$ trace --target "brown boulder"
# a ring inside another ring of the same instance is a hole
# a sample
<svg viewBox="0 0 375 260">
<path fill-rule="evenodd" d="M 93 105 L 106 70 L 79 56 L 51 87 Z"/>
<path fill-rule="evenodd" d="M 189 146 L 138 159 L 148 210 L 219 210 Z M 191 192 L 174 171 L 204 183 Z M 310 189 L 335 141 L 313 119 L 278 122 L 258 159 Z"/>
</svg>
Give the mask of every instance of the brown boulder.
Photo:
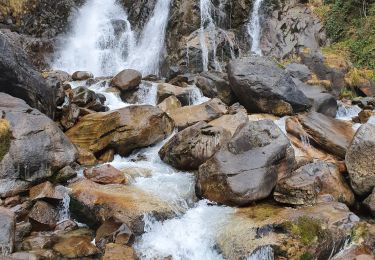
<svg viewBox="0 0 375 260">
<path fill-rule="evenodd" d="M 125 178 L 124 173 L 110 165 L 111 164 L 106 164 L 101 166 L 93 168 L 85 169 L 84 172 L 84 176 L 90 180 L 97 183 L 102 184 L 119 184 L 124 183 L 126 179 Z"/>
<path fill-rule="evenodd" d="M 187 127 L 195 124 L 201 121 L 209 122 L 227 113 L 227 106 L 218 99 L 213 99 L 199 105 L 195 105 L 182 107 L 169 112 L 170 117 L 174 120 L 175 124 L 179 129 L 183 129 Z"/>
<path fill-rule="evenodd" d="M 339 171 L 338 167 L 331 163 L 317 162 L 305 165 L 294 172 L 293 171 L 292 176 L 284 178 L 278 182 L 274 194 L 275 200 L 279 202 L 296 205 L 311 204 L 315 204 L 319 195 L 327 194 L 331 194 L 337 201 L 342 202 L 350 206 L 354 204 L 355 198 L 353 193 Z"/>
<path fill-rule="evenodd" d="M 58 212 L 56 208 L 50 204 L 46 202 L 42 201 L 37 201 L 34 205 L 30 212 L 28 216 L 33 227 L 33 230 L 37 231 L 52 230 L 54 229 L 57 223 L 58 219 Z"/>
<path fill-rule="evenodd" d="M 307 114 L 299 115 L 298 118 L 301 124 L 308 135 L 307 138 L 310 139 L 310 143 L 314 143 L 323 149 L 343 159 L 345 155 L 351 141 L 354 135 L 354 131 L 351 125 L 346 122 L 332 118 L 326 116 L 322 114 L 314 112 L 311 112 Z"/>
<path fill-rule="evenodd" d="M 141 82 L 142 78 L 142 74 L 138 71 L 130 69 L 126 69 L 117 74 L 110 82 L 110 86 L 115 87 L 121 90 L 121 91 L 125 91 L 132 90 L 138 87 Z"/>
<path fill-rule="evenodd" d="M 91 243 L 92 239 L 92 237 L 87 235 L 74 235 L 74 236 L 62 238 L 58 243 L 54 245 L 53 249 L 57 252 L 62 256 L 68 258 L 76 258 L 93 256 L 98 254 L 99 250 Z"/>
<path fill-rule="evenodd" d="M 92 73 L 87 71 L 77 71 L 72 74 L 72 79 L 75 81 L 80 81 L 89 79 L 94 77 Z"/>
<path fill-rule="evenodd" d="M 134 260 L 138 259 L 134 250 L 132 247 L 120 245 L 112 243 L 110 243 L 106 245 L 105 249 L 105 253 L 103 257 L 103 260 L 114 260 L 123 259 L 130 260 Z"/>
<path fill-rule="evenodd" d="M 173 136 L 160 150 L 159 153 L 160 158 L 165 162 L 180 170 L 197 170 L 199 166 L 214 155 L 219 150 L 221 146 L 227 143 L 231 137 L 231 133 L 221 127 L 214 127 L 204 122 L 200 122 L 187 128 Z"/>
<path fill-rule="evenodd" d="M 169 204 L 153 195 L 133 186 L 117 185 L 100 185 L 88 180 L 82 180 L 69 186 L 72 190 L 71 197 L 71 201 L 72 205 L 71 210 L 78 221 L 94 226 L 98 224 L 100 220 L 113 219 L 126 224 L 134 234 L 140 234 L 144 232 L 144 214 L 150 214 L 154 216 L 158 219 L 162 219 L 173 216 L 174 214 Z"/>
<path fill-rule="evenodd" d="M 167 114 L 162 111 L 158 108 L 151 106 L 145 105 L 143 106 L 131 106 L 105 113 L 96 113 L 85 116 L 72 128 L 66 133 L 70 140 L 80 148 L 92 153 L 96 153 L 107 149 L 112 148 L 118 153 L 122 155 L 127 155 L 137 148 L 146 147 L 162 140 L 170 134 L 174 128 L 173 121 L 169 118 Z"/>
<path fill-rule="evenodd" d="M 375 217 L 375 188 L 374 188 L 371 194 L 365 199 L 363 203 L 365 207 L 369 210 L 374 217 Z"/>
<path fill-rule="evenodd" d="M 291 172 L 294 162 L 294 154 L 288 139 L 272 121 L 266 120 L 244 124 L 240 127 L 230 141 L 225 145 L 210 159 L 200 167 L 196 185 L 198 194 L 210 200 L 228 205 L 237 205 L 242 206 L 261 199 L 268 197 L 275 186 L 279 177 L 287 175 Z"/>
<path fill-rule="evenodd" d="M 184 88 L 166 83 L 159 83 L 157 87 L 157 103 L 159 104 L 169 97 L 174 96 L 180 101 L 183 106 L 190 105 L 190 98 L 192 95 L 193 89 L 190 87 L 184 87 Z"/>
<path fill-rule="evenodd" d="M 165 112 L 168 113 L 171 111 L 179 108 L 183 106 L 182 105 L 180 101 L 174 96 L 171 96 L 165 99 L 159 104 L 158 105 L 159 108 Z"/>
<path fill-rule="evenodd" d="M 62 200 L 64 195 L 62 192 L 54 187 L 53 184 L 48 181 L 41 184 L 35 186 L 30 189 L 29 195 L 31 200 L 47 199 L 50 200 Z"/>
</svg>

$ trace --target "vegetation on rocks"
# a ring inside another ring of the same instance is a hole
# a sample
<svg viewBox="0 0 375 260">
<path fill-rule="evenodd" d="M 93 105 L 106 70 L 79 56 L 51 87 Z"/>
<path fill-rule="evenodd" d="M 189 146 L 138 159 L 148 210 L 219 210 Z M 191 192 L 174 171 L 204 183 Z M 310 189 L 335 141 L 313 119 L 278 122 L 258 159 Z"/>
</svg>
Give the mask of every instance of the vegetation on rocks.
<svg viewBox="0 0 375 260">
<path fill-rule="evenodd" d="M 10 144 L 11 134 L 9 122 L 5 119 L 0 119 L 0 162 L 8 151 L 10 146 Z"/>
</svg>

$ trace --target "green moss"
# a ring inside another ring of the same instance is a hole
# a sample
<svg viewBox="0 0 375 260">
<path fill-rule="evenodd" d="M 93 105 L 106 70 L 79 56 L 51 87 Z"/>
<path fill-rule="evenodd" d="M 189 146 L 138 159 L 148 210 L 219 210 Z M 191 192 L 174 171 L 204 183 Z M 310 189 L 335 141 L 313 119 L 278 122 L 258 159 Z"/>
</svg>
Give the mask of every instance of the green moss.
<svg viewBox="0 0 375 260">
<path fill-rule="evenodd" d="M 4 119 L 0 119 L 0 161 L 2 160 L 4 156 L 8 153 L 10 146 L 11 139 L 11 135 L 10 126 L 8 121 Z"/>
<path fill-rule="evenodd" d="M 369 231 L 368 232 L 368 228 L 366 224 L 366 223 L 363 222 L 358 224 L 354 227 L 353 228 L 351 232 L 351 238 L 354 243 L 359 243 L 367 236 Z"/>
<path fill-rule="evenodd" d="M 313 260 L 314 258 L 314 257 L 311 253 L 307 252 L 306 252 L 300 256 L 299 259 L 300 260 Z"/>
<path fill-rule="evenodd" d="M 343 99 L 347 99 L 351 100 L 357 97 L 356 92 L 349 88 L 343 88 L 342 90 L 341 88 L 340 94 L 340 98 Z"/>
<path fill-rule="evenodd" d="M 283 224 L 283 225 L 292 235 L 297 236 L 304 245 L 310 245 L 313 243 L 323 240 L 326 236 L 327 235 L 326 231 L 322 229 L 322 224 L 320 220 L 315 219 L 307 217 L 300 217 L 294 222 L 287 222 Z"/>
</svg>

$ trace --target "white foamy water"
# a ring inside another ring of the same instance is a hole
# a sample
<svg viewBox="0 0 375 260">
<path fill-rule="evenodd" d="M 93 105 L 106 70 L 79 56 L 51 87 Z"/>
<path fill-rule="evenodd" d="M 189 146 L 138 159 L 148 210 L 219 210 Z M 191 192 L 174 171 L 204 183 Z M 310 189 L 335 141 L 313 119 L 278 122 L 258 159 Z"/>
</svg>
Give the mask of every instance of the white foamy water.
<svg viewBox="0 0 375 260">
<path fill-rule="evenodd" d="M 82 7 L 74 17 L 72 26 L 73 30 L 68 36 L 62 37 L 61 50 L 56 55 L 52 67 L 72 73 L 78 70 L 86 70 L 91 72 L 96 76 L 108 76 L 113 75 L 126 68 L 132 68 L 141 71 L 143 75 L 154 74 L 159 74 L 159 66 L 162 58 L 161 56 L 164 46 L 165 32 L 168 20 L 170 4 L 170 0 L 158 0 L 153 13 L 142 32 L 139 33 L 139 37 L 133 32 L 126 13 L 116 0 L 90 0 Z"/>
<path fill-rule="evenodd" d="M 262 4 L 265 0 L 256 0 L 254 4 L 252 9 L 250 21 L 248 25 L 248 32 L 250 36 L 252 39 L 251 52 L 252 52 L 258 55 L 262 55 L 262 51 L 260 47 L 261 33 L 262 33 L 260 12 Z"/>
<path fill-rule="evenodd" d="M 215 250 L 215 239 L 221 227 L 234 211 L 234 208 L 215 206 L 209 205 L 208 201 L 199 201 L 196 206 L 187 211 L 183 216 L 161 222 L 146 217 L 146 231 L 135 244 L 135 248 L 142 259 L 161 259 L 170 257 L 174 260 L 219 260 L 224 258 Z"/>
<path fill-rule="evenodd" d="M 216 53 L 217 45 L 216 37 L 217 33 L 217 27 L 214 20 L 212 13 L 213 5 L 211 0 L 200 0 L 200 12 L 201 24 L 199 32 L 200 43 L 201 47 L 202 55 L 203 70 L 208 72 L 209 62 L 209 53 L 211 49 L 213 53 L 213 60 L 216 71 L 222 71 L 219 61 L 218 62 Z"/>
<path fill-rule="evenodd" d="M 362 109 L 356 105 L 352 106 L 351 105 L 347 105 L 341 102 L 338 102 L 338 108 L 336 116 L 336 120 L 337 119 L 348 121 L 352 120 L 352 118 L 358 116 Z"/>
</svg>

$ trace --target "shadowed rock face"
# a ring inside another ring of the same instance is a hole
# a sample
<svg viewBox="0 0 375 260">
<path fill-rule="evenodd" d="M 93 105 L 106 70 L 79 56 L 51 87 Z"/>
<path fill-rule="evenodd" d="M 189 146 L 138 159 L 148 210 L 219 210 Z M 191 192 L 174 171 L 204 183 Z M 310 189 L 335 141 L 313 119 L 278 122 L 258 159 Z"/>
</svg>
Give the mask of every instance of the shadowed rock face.
<svg viewBox="0 0 375 260">
<path fill-rule="evenodd" d="M 9 149 L 0 162 L 0 195 L 2 196 L 18 194 L 28 188 L 31 184 L 52 176 L 56 172 L 75 161 L 77 157 L 77 152 L 75 147 L 51 119 L 41 113 L 37 110 L 33 109 L 20 99 L 14 98 L 6 94 L 0 93 L 0 113 L 4 114 L 9 123 L 12 136 Z"/>
<path fill-rule="evenodd" d="M 297 112 L 305 111 L 311 106 L 310 102 L 304 94 L 296 86 L 289 74 L 280 68 L 272 61 L 268 58 L 255 56 L 233 60 L 228 65 L 228 69 L 229 81 L 232 89 L 242 105 L 250 112 L 255 112 L 268 113 L 276 115 L 290 115 Z"/>
<path fill-rule="evenodd" d="M 55 109 L 54 99 L 55 93 L 53 89 L 49 87 L 27 58 L 23 50 L 11 42 L 10 39 L 0 32 L 0 91 L 24 100 L 29 105 L 52 117 Z"/>
<path fill-rule="evenodd" d="M 254 201 L 268 197 L 275 186 L 278 179 L 278 175 L 289 175 L 294 162 L 294 153 L 290 153 L 291 146 L 287 138 L 275 124 L 271 121 L 264 120 L 245 124 L 239 128 L 228 144 L 223 146 L 215 155 L 199 168 L 199 172 L 196 185 L 198 194 L 210 200 L 229 205 L 237 205 L 242 206 Z"/>
<path fill-rule="evenodd" d="M 369 124 L 365 124 L 357 131 L 349 147 L 345 160 L 348 170 L 352 187 L 358 195 L 366 195 L 370 193 L 375 186 L 375 155 L 374 151 L 375 147 L 375 126 Z"/>
</svg>

